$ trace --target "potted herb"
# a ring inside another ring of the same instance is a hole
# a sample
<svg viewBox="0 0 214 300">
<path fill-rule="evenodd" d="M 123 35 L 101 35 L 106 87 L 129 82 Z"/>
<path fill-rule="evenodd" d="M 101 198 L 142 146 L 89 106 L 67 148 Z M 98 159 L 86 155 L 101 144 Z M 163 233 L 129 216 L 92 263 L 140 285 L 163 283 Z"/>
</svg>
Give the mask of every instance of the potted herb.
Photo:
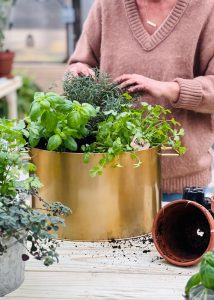
<svg viewBox="0 0 214 300">
<path fill-rule="evenodd" d="M 199 266 L 199 272 L 191 277 L 188 281 L 185 288 L 185 294 L 187 298 L 187 299 L 192 300 L 198 300 L 196 299 L 205 300 L 210 300 L 214 299 L 214 253 L 212 252 L 208 252 L 208 253 L 204 255 Z"/>
<path fill-rule="evenodd" d="M 4 77 L 11 78 L 12 76 L 11 74 L 12 66 L 14 58 L 14 52 L 12 52 L 8 50 L 4 50 L 4 30 L 6 29 L 7 21 L 7 15 L 11 4 L 11 0 L 2 0 L 0 4 L 0 77 Z"/>
<path fill-rule="evenodd" d="M 63 238 L 83 240 L 96 240 L 116 238 L 122 238 L 139 235 L 151 231 L 154 216 L 160 208 L 160 148 L 170 146 L 181 154 L 185 151 L 181 144 L 180 138 L 184 133 L 172 116 L 170 111 L 160 106 L 151 106 L 144 102 L 138 110 L 133 108 L 130 101 L 132 97 L 126 93 L 122 94 L 115 85 L 108 78 L 100 76 L 94 79 L 83 77 L 76 78 L 70 77 L 65 80 L 65 97 L 52 93 L 40 93 L 35 95 L 28 121 L 28 125 L 33 161 L 37 167 L 37 172 L 45 186 L 41 191 L 41 195 L 50 201 L 55 198 L 63 199 L 67 205 L 71 206 L 73 212 L 72 219 L 68 219 L 67 226 L 62 234 Z M 35 201 L 35 207 L 40 206 Z M 94 220 L 100 225 L 97 227 Z"/>
<path fill-rule="evenodd" d="M 25 125 L 23 121 L 17 125 L 12 121 L 0 119 L 0 130 L 1 134 L 0 139 L 0 296 L 3 296 L 19 287 L 22 283 L 24 279 L 24 262 L 29 259 L 29 253 L 36 259 L 43 261 L 44 265 L 48 266 L 58 261 L 57 249 L 58 245 L 56 233 L 60 226 L 64 224 L 64 220 L 60 217 L 66 216 L 69 212 L 69 209 L 59 203 L 48 204 L 38 196 L 37 190 L 41 185 L 37 177 L 33 176 L 24 178 L 23 176 L 30 171 L 35 171 L 35 166 L 26 160 L 26 153 L 25 146 L 26 142 L 23 138 L 23 133 Z M 32 195 L 39 198 L 42 203 L 44 211 L 39 211 L 32 209 L 26 201 L 26 196 Z M 21 175 L 24 179 L 19 179 Z"/>
</svg>

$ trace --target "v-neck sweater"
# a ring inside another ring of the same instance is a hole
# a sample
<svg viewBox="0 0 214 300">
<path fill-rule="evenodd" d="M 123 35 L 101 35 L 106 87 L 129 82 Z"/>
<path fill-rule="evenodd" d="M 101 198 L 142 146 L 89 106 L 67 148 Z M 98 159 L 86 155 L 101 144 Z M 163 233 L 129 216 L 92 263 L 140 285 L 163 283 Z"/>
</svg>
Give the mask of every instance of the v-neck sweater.
<svg viewBox="0 0 214 300">
<path fill-rule="evenodd" d="M 173 115 L 181 124 L 185 131 L 182 142 L 187 149 L 186 154 L 180 157 L 161 157 L 162 179 L 162 191 L 167 193 L 180 192 L 186 186 L 206 186 L 211 180 L 211 167 L 212 157 L 209 150 L 214 142 L 214 0 L 177 0 L 176 4 L 162 25 L 150 36 L 142 24 L 135 0 L 95 0 L 84 26 L 83 31 L 75 50 L 68 63 L 82 62 L 92 67 L 98 67 L 103 71 L 109 74 L 113 79 L 123 74 L 140 74 L 161 81 L 176 81 L 180 87 L 179 100 L 175 103 L 165 100 L 148 97 L 143 98 L 151 104 L 159 104 L 172 110 Z"/>
</svg>

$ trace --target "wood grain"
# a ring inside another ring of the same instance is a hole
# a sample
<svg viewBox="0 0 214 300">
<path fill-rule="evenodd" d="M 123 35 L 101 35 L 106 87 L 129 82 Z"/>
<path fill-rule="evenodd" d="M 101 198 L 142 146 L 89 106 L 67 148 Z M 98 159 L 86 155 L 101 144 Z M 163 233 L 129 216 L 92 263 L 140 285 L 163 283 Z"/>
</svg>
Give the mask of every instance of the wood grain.
<svg viewBox="0 0 214 300">
<path fill-rule="evenodd" d="M 107 242 L 101 243 L 84 243 L 64 242 L 59 250 L 60 255 L 60 263 L 48 268 L 42 266 L 40 262 L 31 259 L 26 268 L 25 283 L 17 290 L 4 298 L 11 300 L 16 300 L 20 299 L 25 300 L 52 299 L 56 300 L 71 299 L 123 299 L 168 300 L 183 300 L 182 296 L 185 284 L 191 274 L 196 273 L 196 267 L 192 268 L 179 268 L 170 265 L 160 258 L 153 245 L 146 243 L 141 237 L 130 241 L 122 242 L 119 244 L 112 244 Z M 143 253 L 144 250 L 152 252 Z"/>
</svg>

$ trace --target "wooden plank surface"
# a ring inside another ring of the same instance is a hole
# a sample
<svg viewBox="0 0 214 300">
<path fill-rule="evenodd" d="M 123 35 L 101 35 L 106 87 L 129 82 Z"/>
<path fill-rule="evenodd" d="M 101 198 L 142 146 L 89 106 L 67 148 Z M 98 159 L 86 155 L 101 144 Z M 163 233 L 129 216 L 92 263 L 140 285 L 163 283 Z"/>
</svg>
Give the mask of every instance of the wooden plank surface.
<svg viewBox="0 0 214 300">
<path fill-rule="evenodd" d="M 123 299 L 168 300 L 180 300 L 184 299 L 182 296 L 185 284 L 191 274 L 196 273 L 196 267 L 192 268 L 180 268 L 170 265 L 160 258 L 153 245 L 145 240 L 145 238 L 136 238 L 138 239 L 124 241 L 119 243 L 111 243 L 105 242 L 101 243 L 63 242 L 59 251 L 60 255 L 60 263 L 48 268 L 43 267 L 41 263 L 32 259 L 27 263 L 25 281 L 23 285 L 17 290 L 4 298 L 10 300 L 16 300 L 20 299 L 25 300 L 52 299 L 56 300 L 71 299 Z"/>
</svg>

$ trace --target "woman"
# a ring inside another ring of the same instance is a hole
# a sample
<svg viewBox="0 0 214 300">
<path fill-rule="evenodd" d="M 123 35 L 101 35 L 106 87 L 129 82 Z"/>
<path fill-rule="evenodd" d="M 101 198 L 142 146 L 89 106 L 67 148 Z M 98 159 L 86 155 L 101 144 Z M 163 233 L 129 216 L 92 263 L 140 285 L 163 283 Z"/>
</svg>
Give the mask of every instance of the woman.
<svg viewBox="0 0 214 300">
<path fill-rule="evenodd" d="M 168 194 L 175 193 L 179 195 L 172 195 L 173 199 L 179 198 L 184 186 L 206 186 L 211 180 L 211 166 L 212 158 L 209 151 L 214 141 L 214 40 L 213 36 L 214 30 L 214 1 L 204 0 L 96 0 L 85 23 L 83 31 L 74 53 L 70 58 L 68 71 L 77 76 L 81 74 L 93 76 L 93 68 L 98 66 L 101 70 L 109 74 L 118 83 L 120 87 L 131 92 L 142 92 L 146 97 L 147 101 L 153 104 L 159 104 L 171 109 L 175 117 L 185 130 L 185 136 L 182 143 L 187 147 L 187 152 L 183 157 L 162 159 L 162 191 Z"/>
</svg>

